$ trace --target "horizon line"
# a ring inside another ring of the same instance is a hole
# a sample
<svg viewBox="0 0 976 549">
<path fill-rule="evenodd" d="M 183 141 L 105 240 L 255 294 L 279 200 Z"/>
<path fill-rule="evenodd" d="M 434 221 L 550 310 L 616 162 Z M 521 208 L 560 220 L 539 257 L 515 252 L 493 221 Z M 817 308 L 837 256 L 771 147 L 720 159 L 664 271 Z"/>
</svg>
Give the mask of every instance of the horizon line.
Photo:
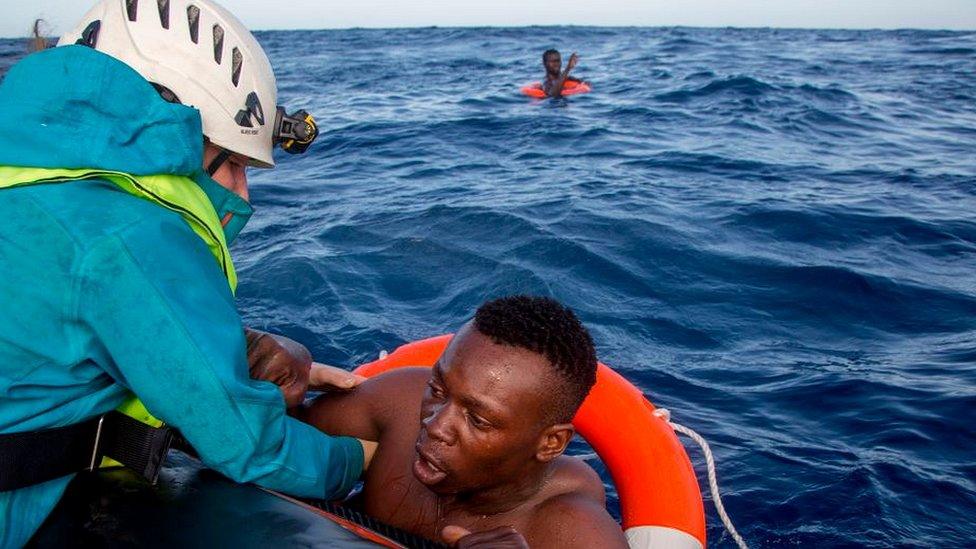
<svg viewBox="0 0 976 549">
<path fill-rule="evenodd" d="M 908 31 L 920 31 L 966 33 L 976 32 L 976 28 L 918 27 L 803 27 L 758 25 L 754 26 L 720 25 L 687 25 L 679 24 L 665 25 L 598 25 L 570 23 L 568 24 L 531 24 L 499 25 L 478 25 L 474 24 L 442 25 L 365 26 L 305 28 L 300 27 L 249 29 L 251 33 L 266 32 L 316 31 L 393 30 L 438 29 L 507 29 L 530 28 L 582 28 L 605 29 L 718 29 L 741 30 L 778 30 L 801 31 L 883 31 L 887 32 Z M 3 40 L 27 39 L 31 38 L 28 34 L 15 36 L 0 36 Z M 57 34 L 45 38 L 58 38 Z"/>
</svg>

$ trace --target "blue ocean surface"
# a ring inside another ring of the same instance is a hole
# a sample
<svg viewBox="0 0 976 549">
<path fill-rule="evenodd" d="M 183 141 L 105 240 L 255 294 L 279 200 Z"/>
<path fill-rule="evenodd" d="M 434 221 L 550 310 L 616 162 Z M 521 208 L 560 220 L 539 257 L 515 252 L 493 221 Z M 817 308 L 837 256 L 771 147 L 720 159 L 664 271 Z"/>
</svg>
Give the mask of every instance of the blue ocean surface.
<svg viewBox="0 0 976 549">
<path fill-rule="evenodd" d="M 594 335 L 599 356 L 713 445 L 725 507 L 751 546 L 961 547 L 976 544 L 976 136 L 976 32 L 538 27 L 258 32 L 277 72 L 281 104 L 314 112 L 324 133 L 307 156 L 278 155 L 278 169 L 250 173 L 256 214 L 233 248 L 241 277 L 239 304 L 247 324 L 280 332 L 306 343 L 319 361 L 351 367 L 408 341 L 456 330 L 485 299 L 516 293 L 552 295 L 574 309 Z M 582 55 L 575 75 L 592 83 L 593 93 L 562 100 L 530 100 L 517 88 L 542 76 L 541 52 L 550 47 Z M 585 457 L 606 479 L 611 512 L 619 516 L 619 502 L 606 470 L 585 443 L 575 442 L 571 452 Z M 732 546 L 706 494 L 709 546 Z M 0 72 L 22 53 L 23 42 L 0 41 Z M 707 487 L 701 453 L 686 439 L 703 488 Z"/>
</svg>

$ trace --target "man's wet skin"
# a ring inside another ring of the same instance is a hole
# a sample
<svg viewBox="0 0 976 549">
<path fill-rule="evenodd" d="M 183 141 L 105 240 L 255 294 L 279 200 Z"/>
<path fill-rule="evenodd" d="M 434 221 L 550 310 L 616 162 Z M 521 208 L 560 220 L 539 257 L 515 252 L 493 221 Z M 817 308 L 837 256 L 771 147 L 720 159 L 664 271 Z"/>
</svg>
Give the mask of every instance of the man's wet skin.
<svg viewBox="0 0 976 549">
<path fill-rule="evenodd" d="M 603 485 L 594 471 L 579 460 L 561 455 L 573 434 L 571 424 L 552 422 L 553 395 L 563 386 L 546 357 L 523 348 L 495 343 L 469 323 L 459 332 L 434 368 L 400 369 L 369 380 L 351 394 L 321 396 L 304 412 L 304 419 L 328 433 L 353 435 L 379 441 L 379 448 L 366 475 L 362 501 L 366 512 L 382 521 L 440 542 L 443 529 L 451 524 L 477 532 L 508 526 L 520 532 L 531 547 L 626 547 L 620 528 L 606 513 Z"/>
<path fill-rule="evenodd" d="M 562 71 L 561 56 L 557 50 L 547 50 L 543 55 L 543 64 L 547 75 L 542 83 L 542 88 L 545 93 L 551 97 L 561 97 L 562 91 L 566 82 L 579 82 L 581 81 L 568 75 L 575 68 L 579 60 L 578 54 L 574 52 L 570 57 L 567 63 L 566 69 Z"/>
</svg>

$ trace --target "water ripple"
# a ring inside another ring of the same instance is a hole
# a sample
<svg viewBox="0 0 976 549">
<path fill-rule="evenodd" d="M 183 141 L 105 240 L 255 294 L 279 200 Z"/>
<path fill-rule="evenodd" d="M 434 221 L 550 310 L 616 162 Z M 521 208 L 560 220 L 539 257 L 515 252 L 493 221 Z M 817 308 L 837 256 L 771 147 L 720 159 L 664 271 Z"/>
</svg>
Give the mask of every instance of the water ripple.
<svg viewBox="0 0 976 549">
<path fill-rule="evenodd" d="M 256 215 L 233 249 L 240 272 L 239 304 L 247 322 L 303 340 L 321 361 L 351 366 L 412 339 L 454 330 L 487 298 L 515 292 L 551 294 L 573 307 L 591 328 L 601 357 L 713 443 L 727 507 L 751 546 L 804 545 L 823 547 L 968 546 L 976 536 L 971 510 L 976 509 L 976 434 L 969 421 L 976 404 L 976 110 L 976 34 L 970 32 L 743 29 L 532 27 L 520 29 L 432 29 L 259 32 L 279 76 L 280 103 L 313 111 L 325 133 L 309 154 L 292 158 L 278 151 L 279 169 L 251 173 Z M 516 88 L 541 76 L 540 53 L 552 46 L 583 55 L 577 74 L 593 83 L 594 93 L 556 102 L 526 100 Z M 23 42 L 0 40 L 0 76 L 23 52 Z M 709 545 L 732 546 L 707 503 Z M 610 478 L 585 444 L 578 440 L 570 448 Z M 610 512 L 620 513 L 615 489 L 608 484 Z"/>
</svg>

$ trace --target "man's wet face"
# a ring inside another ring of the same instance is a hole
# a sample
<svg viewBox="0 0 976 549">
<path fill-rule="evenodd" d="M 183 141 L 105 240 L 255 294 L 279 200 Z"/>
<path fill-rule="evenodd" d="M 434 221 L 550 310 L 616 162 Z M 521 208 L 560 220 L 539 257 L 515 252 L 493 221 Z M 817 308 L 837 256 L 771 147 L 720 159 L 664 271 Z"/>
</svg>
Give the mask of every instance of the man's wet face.
<svg viewBox="0 0 976 549">
<path fill-rule="evenodd" d="M 561 67 L 561 57 L 559 53 L 550 54 L 545 58 L 544 65 L 546 70 L 548 74 L 553 75 L 558 75 L 560 71 Z"/>
<path fill-rule="evenodd" d="M 543 410 L 553 404 L 546 396 L 552 369 L 545 357 L 521 348 L 497 344 L 479 332 L 470 323 L 460 330 L 434 368 L 422 401 L 420 430 L 417 441 L 413 471 L 416 478 L 434 492 L 444 494 L 481 490 L 516 481 L 525 466 L 534 461 L 540 436 L 545 426 Z"/>
</svg>

